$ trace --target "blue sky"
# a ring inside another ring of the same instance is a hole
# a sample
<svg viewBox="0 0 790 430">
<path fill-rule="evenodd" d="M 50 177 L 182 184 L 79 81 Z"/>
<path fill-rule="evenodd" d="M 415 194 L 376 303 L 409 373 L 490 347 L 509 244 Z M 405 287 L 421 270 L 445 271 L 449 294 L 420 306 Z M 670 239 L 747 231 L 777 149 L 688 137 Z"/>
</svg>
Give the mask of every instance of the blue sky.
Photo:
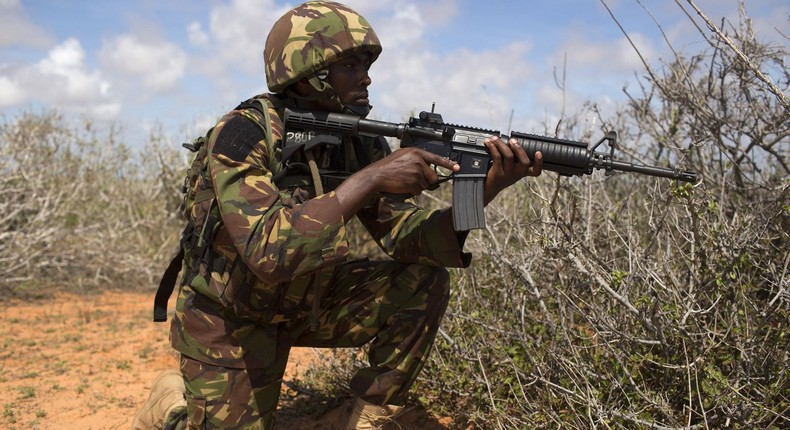
<svg viewBox="0 0 790 430">
<path fill-rule="evenodd" d="M 126 1 L 72 0 L 0 0 L 0 103 L 0 114 L 10 120 L 23 112 L 54 108 L 68 116 L 88 117 L 100 123 L 121 123 L 131 146 L 141 146 L 151 129 L 163 131 L 175 143 L 202 133 L 219 116 L 242 100 L 265 90 L 261 51 L 270 26 L 283 12 L 297 3 L 274 0 L 151 0 Z M 384 45 L 384 52 L 371 71 L 373 118 L 400 122 L 413 112 L 430 108 L 433 101 L 447 121 L 506 131 L 513 111 L 513 130 L 542 132 L 543 125 L 555 123 L 561 112 L 575 112 L 586 101 L 593 101 L 610 114 L 623 99 L 623 86 L 635 89 L 644 68 L 600 0 L 492 1 L 456 0 L 406 0 L 372 1 L 350 0 L 345 3 L 358 10 L 372 23 Z M 705 41 L 678 4 L 682 5 L 695 17 L 686 0 L 604 0 L 651 64 L 672 58 L 658 24 L 676 50 L 696 54 L 706 48 Z M 788 39 L 780 34 L 790 35 L 790 3 L 785 0 L 747 0 L 744 5 L 761 38 L 788 46 Z M 738 25 L 738 0 L 694 0 L 713 21 Z M 553 75 L 567 62 L 566 93 L 557 88 Z"/>
</svg>

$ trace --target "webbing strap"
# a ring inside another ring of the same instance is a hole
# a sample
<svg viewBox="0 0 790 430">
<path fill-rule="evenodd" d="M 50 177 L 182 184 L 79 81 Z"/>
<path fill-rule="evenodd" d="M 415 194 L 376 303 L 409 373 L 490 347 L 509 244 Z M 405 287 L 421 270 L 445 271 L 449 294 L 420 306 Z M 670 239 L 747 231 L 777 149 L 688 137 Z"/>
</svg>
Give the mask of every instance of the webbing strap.
<svg viewBox="0 0 790 430">
<path fill-rule="evenodd" d="M 265 101 L 257 100 L 261 103 L 262 107 L 262 111 L 264 118 L 264 124 L 266 131 L 267 144 L 271 146 L 274 145 L 272 133 L 271 119 L 269 109 L 269 105 Z M 270 101 L 274 106 L 274 102 L 268 99 L 265 99 Z"/>
<path fill-rule="evenodd" d="M 315 195 L 318 196 L 324 194 L 323 186 L 316 162 L 314 156 L 313 151 L 305 151 L 307 157 L 311 175 L 312 180 L 315 191 Z"/>
<path fill-rule="evenodd" d="M 206 201 L 214 197 L 214 193 L 213 188 L 208 188 L 203 190 L 196 193 L 194 198 L 193 205 L 196 205 L 204 201 Z"/>
<path fill-rule="evenodd" d="M 179 251 L 176 256 L 172 259 L 164 273 L 160 282 L 154 299 L 153 322 L 163 322 L 167 320 L 167 313 L 168 301 L 174 289 L 178 275 L 182 267 L 182 261 L 184 257 L 184 249 L 179 245 Z"/>
</svg>

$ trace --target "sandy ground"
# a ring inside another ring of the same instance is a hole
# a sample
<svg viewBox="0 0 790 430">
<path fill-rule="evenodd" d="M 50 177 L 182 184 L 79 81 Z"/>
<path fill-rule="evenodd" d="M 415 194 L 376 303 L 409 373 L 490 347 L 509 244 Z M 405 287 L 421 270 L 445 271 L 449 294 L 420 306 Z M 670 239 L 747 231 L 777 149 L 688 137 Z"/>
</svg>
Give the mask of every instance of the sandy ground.
<svg viewBox="0 0 790 430">
<path fill-rule="evenodd" d="M 0 424 L 1 429 L 74 429 L 87 430 L 110 429 L 129 429 L 133 415 L 147 397 L 153 380 L 163 370 L 177 367 L 177 356 L 169 346 L 167 339 L 169 324 L 151 323 L 152 294 L 110 292 L 95 296 L 57 294 L 54 299 L 32 302 L 4 301 L 0 310 L 0 337 L 2 344 L 0 351 L 0 403 L 3 409 Z M 280 407 L 282 414 L 278 414 L 276 429 L 342 429 L 352 406 L 347 402 L 318 418 L 301 417 L 288 410 L 288 396 L 282 396 Z M 438 430 L 451 428 L 451 419 L 433 419 L 419 407 L 411 407 L 393 428 Z M 291 355 L 286 380 L 306 368 L 317 356 L 307 349 L 295 349 Z"/>
</svg>

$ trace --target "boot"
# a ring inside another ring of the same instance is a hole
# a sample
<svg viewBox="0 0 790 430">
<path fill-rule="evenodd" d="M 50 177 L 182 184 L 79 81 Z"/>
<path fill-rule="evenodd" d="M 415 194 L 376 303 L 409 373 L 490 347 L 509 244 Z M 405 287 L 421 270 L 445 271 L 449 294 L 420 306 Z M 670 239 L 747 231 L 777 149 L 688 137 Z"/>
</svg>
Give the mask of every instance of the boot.
<svg viewBox="0 0 790 430">
<path fill-rule="evenodd" d="M 404 406 L 384 405 L 386 406 L 375 405 L 361 399 L 357 399 L 345 430 L 382 430 L 388 422 L 392 422 L 397 415 L 403 410 Z"/>
<path fill-rule="evenodd" d="M 162 430 L 166 419 L 171 411 L 178 407 L 186 407 L 185 393 L 186 391 L 182 375 L 179 370 L 167 370 L 159 375 L 155 381 L 151 390 L 151 393 L 144 404 L 134 417 L 132 425 L 132 430 Z"/>
</svg>

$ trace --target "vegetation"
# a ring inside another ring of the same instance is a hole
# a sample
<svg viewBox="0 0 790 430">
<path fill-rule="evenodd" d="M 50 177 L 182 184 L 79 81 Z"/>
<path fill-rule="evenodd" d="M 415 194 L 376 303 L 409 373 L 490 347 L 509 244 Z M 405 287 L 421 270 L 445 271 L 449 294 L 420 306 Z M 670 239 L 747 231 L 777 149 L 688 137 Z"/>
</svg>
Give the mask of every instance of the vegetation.
<svg viewBox="0 0 790 430">
<path fill-rule="evenodd" d="M 732 52 L 714 42 L 710 52 L 678 57 L 658 70 L 648 69 L 639 94 L 628 93 L 629 101 L 613 119 L 598 117 L 603 130 L 620 130 L 622 151 L 640 160 L 658 164 L 666 162 L 699 172 L 703 182 L 695 186 L 633 175 L 602 176 L 573 180 L 551 177 L 529 182 L 489 210 L 490 229 L 472 240 L 478 260 L 471 270 L 457 272 L 455 293 L 434 356 L 417 391 L 434 409 L 489 428 L 784 428 L 790 425 L 790 356 L 790 271 L 790 113 Z M 733 36 L 748 58 L 761 69 L 772 70 L 785 94 L 790 84 L 785 51 L 757 42 L 746 19 Z M 578 125 L 571 119 L 562 133 L 572 134 Z M 588 113 L 599 115 L 593 104 Z"/>
<path fill-rule="evenodd" d="M 179 202 L 178 189 L 183 163 L 176 149 L 168 150 L 162 143 L 162 138 L 154 136 L 141 156 L 135 156 L 118 138 L 119 130 L 114 127 L 101 134 L 88 120 L 79 126 L 68 125 L 58 113 L 48 112 L 40 114 L 29 113 L 0 127 L 0 223 L 0 292 L 3 296 L 40 295 L 52 287 L 88 292 L 114 285 L 124 288 L 150 288 L 176 249 L 181 223 L 176 212 Z"/>
<path fill-rule="evenodd" d="M 614 116 L 603 115 L 594 104 L 556 127 L 561 137 L 587 138 L 607 130 L 619 130 L 622 155 L 650 164 L 671 164 L 701 173 L 702 183 L 693 185 L 629 174 L 568 179 L 551 174 L 522 183 L 501 196 L 488 210 L 488 230 L 471 234 L 467 247 L 477 255 L 471 269 L 454 272 L 454 294 L 432 357 L 414 391 L 415 399 L 437 413 L 452 416 L 459 427 L 505 428 L 787 428 L 790 424 L 790 188 L 790 113 L 774 90 L 755 77 L 754 69 L 767 71 L 784 95 L 790 86 L 787 51 L 757 41 L 746 17 L 730 36 L 749 62 L 716 37 L 708 50 L 692 55 L 680 53 L 656 69 L 647 66 L 638 92 L 627 91 L 628 100 Z M 185 162 L 157 136 L 138 158 L 117 141 L 117 129 L 100 136 L 89 124 L 72 128 L 53 113 L 25 115 L 2 126 L 0 140 L 0 291 L 3 295 L 38 294 L 52 286 L 94 291 L 110 286 L 151 288 L 175 248 L 181 226 L 178 216 L 179 186 Z M 359 362 L 354 352 L 334 361 L 320 376 L 343 381 Z M 323 390 L 308 371 L 305 393 Z M 426 203 L 448 199 L 446 187 Z M 601 129 L 584 128 L 592 117 Z"/>
</svg>

